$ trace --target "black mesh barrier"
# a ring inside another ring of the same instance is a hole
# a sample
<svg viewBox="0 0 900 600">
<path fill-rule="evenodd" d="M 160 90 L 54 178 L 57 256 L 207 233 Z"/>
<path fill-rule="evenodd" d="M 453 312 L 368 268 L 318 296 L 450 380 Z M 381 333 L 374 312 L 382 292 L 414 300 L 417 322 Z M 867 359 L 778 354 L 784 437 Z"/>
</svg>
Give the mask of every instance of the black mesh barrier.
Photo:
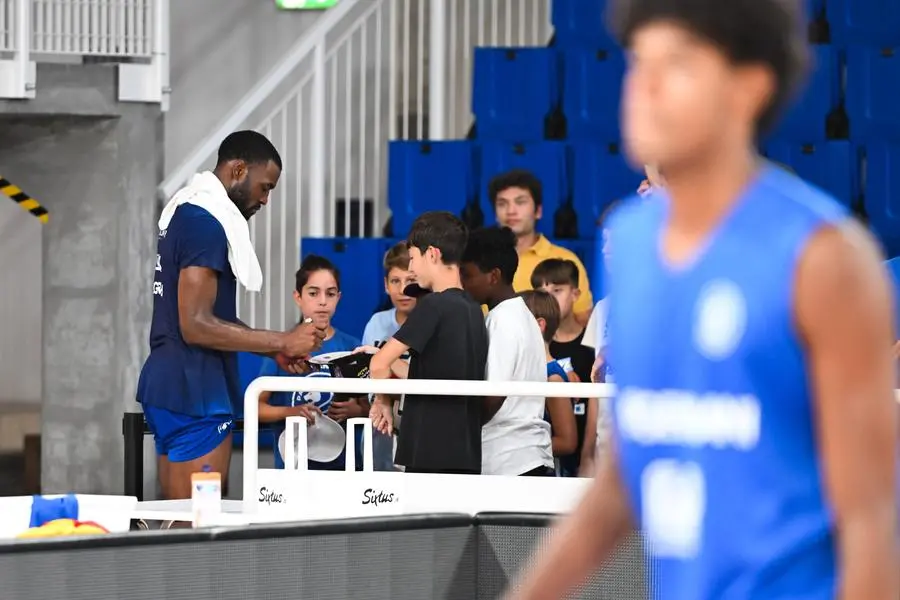
<svg viewBox="0 0 900 600">
<path fill-rule="evenodd" d="M 4 600 L 158 600 L 162 598 L 185 600 L 282 600 L 292 599 L 346 600 L 359 598 L 369 600 L 477 600 L 497 598 L 545 537 L 548 517 L 536 515 L 480 515 L 474 519 L 465 515 L 433 515 L 214 529 L 154 531 L 89 538 L 0 544 L 0 597 Z M 584 588 L 578 598 L 641 600 L 649 598 L 640 543 L 635 536 Z"/>
<path fill-rule="evenodd" d="M 530 556 L 546 545 L 550 516 L 496 514 L 498 515 L 478 515 L 477 520 L 478 542 L 478 600 L 490 600 L 496 598 L 506 589 L 522 566 L 526 564 Z M 648 577 L 642 542 L 640 535 L 634 534 L 628 538 L 597 574 L 588 581 L 572 599 L 611 600 L 646 600 L 649 596 Z"/>
</svg>

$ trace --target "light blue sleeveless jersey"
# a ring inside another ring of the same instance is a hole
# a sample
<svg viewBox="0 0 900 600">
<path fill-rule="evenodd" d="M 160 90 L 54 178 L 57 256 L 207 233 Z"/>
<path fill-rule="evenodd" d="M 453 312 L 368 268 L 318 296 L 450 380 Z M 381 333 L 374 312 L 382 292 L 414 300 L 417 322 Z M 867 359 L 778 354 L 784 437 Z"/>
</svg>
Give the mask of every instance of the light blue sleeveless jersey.
<svg viewBox="0 0 900 600">
<path fill-rule="evenodd" d="M 693 261 L 682 267 L 670 267 L 661 256 L 661 237 L 669 206 L 664 193 L 627 202 L 613 218 L 610 278 L 610 363 L 614 366 L 619 393 L 614 404 L 614 429 L 624 481 L 651 555 L 657 597 L 664 600 L 790 600 L 834 598 L 836 577 L 834 524 L 821 476 L 812 411 L 812 400 L 804 353 L 793 319 L 793 286 L 799 259 L 814 231 L 847 218 L 840 204 L 781 169 L 766 165 Z"/>
</svg>

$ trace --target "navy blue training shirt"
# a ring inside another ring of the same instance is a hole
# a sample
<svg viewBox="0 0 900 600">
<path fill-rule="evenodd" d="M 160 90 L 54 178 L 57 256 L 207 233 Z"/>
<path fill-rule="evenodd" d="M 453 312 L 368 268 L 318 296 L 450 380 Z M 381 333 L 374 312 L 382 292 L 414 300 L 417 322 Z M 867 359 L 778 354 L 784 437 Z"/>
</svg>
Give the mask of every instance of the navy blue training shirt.
<svg viewBox="0 0 900 600">
<path fill-rule="evenodd" d="M 183 204 L 177 208 L 167 229 L 160 231 L 152 291 L 154 301 L 150 337 L 151 352 L 142 370 L 137 391 L 137 401 L 143 404 L 198 417 L 233 413 L 241 401 L 236 353 L 223 352 L 186 344 L 181 333 L 178 310 L 178 289 L 181 270 L 190 267 L 206 267 L 218 273 L 218 287 L 213 314 L 224 321 L 237 322 L 236 305 L 236 280 L 228 261 L 228 243 L 223 227 L 208 211 L 190 204 Z"/>
</svg>

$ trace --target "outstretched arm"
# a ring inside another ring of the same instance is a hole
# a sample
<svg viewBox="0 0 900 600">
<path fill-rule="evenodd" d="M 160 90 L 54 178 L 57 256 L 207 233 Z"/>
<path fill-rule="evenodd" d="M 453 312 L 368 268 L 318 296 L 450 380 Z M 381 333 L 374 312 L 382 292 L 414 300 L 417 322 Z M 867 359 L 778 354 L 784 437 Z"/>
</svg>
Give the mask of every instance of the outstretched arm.
<svg viewBox="0 0 900 600">
<path fill-rule="evenodd" d="M 215 316 L 213 309 L 218 289 L 218 274 L 213 268 L 190 266 L 181 270 L 179 276 L 178 299 L 179 322 L 183 339 L 189 344 L 222 351 L 241 351 L 267 355 L 285 353 L 291 356 L 301 356 L 312 351 L 321 344 L 322 334 L 311 324 L 304 324 L 287 333 L 249 329 L 244 324 L 225 321 Z"/>
<path fill-rule="evenodd" d="M 891 293 L 875 246 L 866 232 L 856 225 L 821 230 L 808 245 L 800 262 L 795 289 L 795 316 L 807 347 L 815 401 L 814 408 L 827 493 L 831 501 L 837 525 L 839 598 L 900 598 L 900 559 L 897 546 L 896 459 L 898 447 L 898 412 L 893 392 L 894 376 L 891 347 L 894 333 Z"/>
</svg>

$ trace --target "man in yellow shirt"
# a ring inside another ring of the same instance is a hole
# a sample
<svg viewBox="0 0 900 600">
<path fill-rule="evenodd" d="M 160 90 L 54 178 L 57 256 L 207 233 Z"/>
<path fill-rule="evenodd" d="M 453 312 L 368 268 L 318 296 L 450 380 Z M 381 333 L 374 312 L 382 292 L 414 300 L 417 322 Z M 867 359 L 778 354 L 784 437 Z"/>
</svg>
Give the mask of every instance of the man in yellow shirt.
<svg viewBox="0 0 900 600">
<path fill-rule="evenodd" d="M 531 172 L 523 170 L 514 170 L 497 176 L 490 181 L 488 188 L 490 197 L 493 203 L 498 224 L 509 228 L 516 234 L 519 263 L 512 285 L 517 292 L 532 289 L 530 279 L 533 271 L 537 264 L 546 259 L 553 258 L 570 260 L 576 264 L 579 274 L 579 287 L 581 293 L 573 309 L 577 318 L 582 324 L 587 322 L 593 306 L 588 277 L 584 266 L 577 256 L 569 250 L 551 243 L 546 237 L 536 231 L 536 223 L 542 216 L 542 184 Z"/>
</svg>

